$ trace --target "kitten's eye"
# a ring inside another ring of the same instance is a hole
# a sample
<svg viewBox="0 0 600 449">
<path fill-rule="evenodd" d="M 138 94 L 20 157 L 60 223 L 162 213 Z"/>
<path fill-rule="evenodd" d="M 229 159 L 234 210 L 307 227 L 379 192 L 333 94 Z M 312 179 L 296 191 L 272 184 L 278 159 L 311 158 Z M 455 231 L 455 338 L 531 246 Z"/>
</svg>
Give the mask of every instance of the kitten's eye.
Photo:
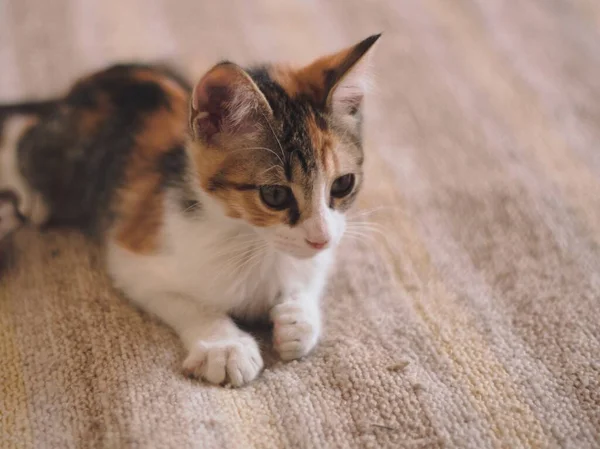
<svg viewBox="0 0 600 449">
<path fill-rule="evenodd" d="M 355 182 L 355 178 L 354 174 L 347 174 L 337 178 L 334 182 L 331 188 L 331 195 L 335 198 L 342 198 L 348 195 L 352 190 L 354 186 Z"/>
<path fill-rule="evenodd" d="M 269 207 L 276 210 L 282 210 L 287 208 L 290 206 L 293 196 L 290 188 L 285 186 L 273 185 L 260 186 L 260 196 L 262 201 Z"/>
</svg>

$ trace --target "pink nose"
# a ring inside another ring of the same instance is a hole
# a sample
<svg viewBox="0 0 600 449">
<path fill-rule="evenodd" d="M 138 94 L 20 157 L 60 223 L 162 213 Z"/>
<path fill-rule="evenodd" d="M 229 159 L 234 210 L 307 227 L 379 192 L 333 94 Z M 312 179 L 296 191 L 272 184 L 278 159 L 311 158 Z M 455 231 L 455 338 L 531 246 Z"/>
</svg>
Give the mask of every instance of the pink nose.
<svg viewBox="0 0 600 449">
<path fill-rule="evenodd" d="M 311 247 L 315 249 L 322 249 L 328 245 L 329 241 L 314 242 L 307 239 L 306 238 L 306 243 Z"/>
</svg>

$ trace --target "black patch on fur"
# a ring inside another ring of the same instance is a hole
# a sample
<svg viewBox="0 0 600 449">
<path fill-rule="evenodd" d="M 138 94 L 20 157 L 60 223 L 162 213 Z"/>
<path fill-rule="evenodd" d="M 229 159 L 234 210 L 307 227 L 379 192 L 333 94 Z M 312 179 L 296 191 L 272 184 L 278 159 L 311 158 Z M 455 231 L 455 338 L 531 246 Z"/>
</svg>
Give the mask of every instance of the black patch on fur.
<svg viewBox="0 0 600 449">
<path fill-rule="evenodd" d="M 294 197 L 294 199 L 291 204 L 288 211 L 288 221 L 290 226 L 293 226 L 297 224 L 299 220 L 301 215 L 296 201 Z"/>
<path fill-rule="evenodd" d="M 297 152 L 293 152 L 292 154 L 297 156 L 300 162 L 302 169 L 305 173 L 307 173 L 309 169 L 308 167 L 308 163 L 303 153 L 299 151 L 295 151 Z"/>
<path fill-rule="evenodd" d="M 150 113 L 169 105 L 169 96 L 158 83 L 137 79 L 134 71 L 148 66 L 134 65 L 117 65 L 97 73 L 78 82 L 64 100 L 58 103 L 46 117 L 27 131 L 19 144 L 18 152 L 19 168 L 34 189 L 41 193 L 52 211 L 51 221 L 55 223 L 75 225 L 94 233 L 101 231 L 114 214 L 111 205 L 114 193 L 123 183 L 125 169 L 135 144 L 135 136 L 142 130 L 144 118 Z M 81 133 L 78 118 L 85 109 L 97 112 L 102 116 L 92 133 Z M 164 169 L 172 176 L 179 168 L 178 149 L 167 157 Z"/>
<path fill-rule="evenodd" d="M 68 95 L 65 99 L 65 103 L 72 107 L 89 108 L 93 108 L 97 107 L 98 103 L 97 97 L 99 90 L 87 88 L 78 87 L 76 86 Z"/>
<path fill-rule="evenodd" d="M 159 169 L 163 176 L 163 182 L 165 186 L 179 186 L 183 183 L 187 162 L 187 158 L 183 144 L 174 147 L 162 155 Z"/>
<path fill-rule="evenodd" d="M 343 73 L 342 71 L 336 68 L 336 69 L 325 70 L 323 74 L 324 80 L 325 91 L 328 95 L 329 92 Z M 326 94 L 322 100 L 325 102 L 327 98 Z M 322 108 L 326 107 L 325 103 L 321 104 Z"/>
<path fill-rule="evenodd" d="M 201 210 L 201 203 L 196 199 L 193 191 L 186 181 L 186 177 L 188 166 L 187 155 L 183 144 L 174 147 L 162 156 L 159 169 L 163 178 L 163 187 L 176 189 L 178 197 L 179 204 L 183 213 L 187 215 L 197 215 Z"/>
<path fill-rule="evenodd" d="M 316 112 L 315 115 L 315 122 L 319 128 L 319 129 L 323 131 L 327 131 L 328 129 L 328 125 L 327 121 L 321 112 Z"/>
<path fill-rule="evenodd" d="M 11 104 L 0 105 L 0 120 L 7 116 L 16 114 L 29 115 L 44 115 L 50 112 L 55 108 L 57 101 L 55 100 L 43 100 L 41 101 L 35 101 Z"/>
<path fill-rule="evenodd" d="M 293 166 L 295 159 L 292 155 L 296 155 L 302 170 L 310 176 L 316 166 L 315 152 L 306 126 L 307 120 L 310 116 L 319 117 L 324 120 L 317 106 L 309 96 L 300 96 L 292 99 L 283 88 L 270 77 L 265 67 L 247 70 L 249 74 L 265 96 L 273 112 L 275 119 L 272 125 L 277 138 L 273 137 L 271 143 L 271 149 L 277 152 L 283 150 L 284 172 L 287 180 L 292 181 Z"/>
<path fill-rule="evenodd" d="M 292 182 L 292 164 L 290 163 L 286 164 L 284 164 L 284 172 L 286 179 L 288 182 Z"/>
</svg>

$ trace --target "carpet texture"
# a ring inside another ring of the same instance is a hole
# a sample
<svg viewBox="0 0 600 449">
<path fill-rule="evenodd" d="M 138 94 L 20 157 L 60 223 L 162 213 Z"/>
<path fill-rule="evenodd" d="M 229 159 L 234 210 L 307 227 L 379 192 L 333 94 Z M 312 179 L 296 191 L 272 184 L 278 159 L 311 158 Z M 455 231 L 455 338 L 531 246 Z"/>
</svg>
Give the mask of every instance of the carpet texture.
<svg viewBox="0 0 600 449">
<path fill-rule="evenodd" d="M 273 358 L 267 336 L 263 336 L 267 367 L 260 379 L 241 390 L 210 387 L 180 375 L 183 348 L 174 333 L 136 309 L 112 290 L 102 268 L 102 254 L 76 232 L 22 230 L 3 254 L 0 282 L 0 448 L 549 448 L 600 448 L 600 3 L 590 0 L 398 0 L 178 1 L 156 0 L 0 0 L 0 102 L 50 97 L 63 91 L 76 76 L 117 60 L 173 59 L 195 79 L 215 61 L 227 58 L 243 64 L 264 59 L 304 62 L 383 30 L 374 60 L 375 86 L 366 111 L 367 186 L 352 219 L 363 223 L 364 235 L 346 237 L 325 299 L 326 331 L 320 347 L 306 360 L 284 364 Z"/>
</svg>

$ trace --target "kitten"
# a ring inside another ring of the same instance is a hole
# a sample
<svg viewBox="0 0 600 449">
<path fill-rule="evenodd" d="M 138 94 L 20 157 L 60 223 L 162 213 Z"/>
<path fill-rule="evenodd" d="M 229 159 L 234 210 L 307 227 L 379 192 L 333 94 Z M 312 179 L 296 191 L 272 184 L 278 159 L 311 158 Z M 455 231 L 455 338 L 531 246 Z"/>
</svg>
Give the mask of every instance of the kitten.
<svg viewBox="0 0 600 449">
<path fill-rule="evenodd" d="M 39 105 L 4 107 L 0 112 L 8 112 L 0 152 L 0 188 L 16 193 L 19 205 L 6 214 L 15 197 L 0 195 L 0 237 L 17 226 L 21 217 L 39 226 L 49 223 L 72 225 L 102 237 L 108 269 L 115 285 L 139 306 L 162 319 L 178 333 L 189 352 L 182 366 L 185 372 L 214 384 L 242 385 L 256 378 L 264 364 L 254 337 L 239 329 L 231 318 L 256 319 L 268 316 L 274 325 L 273 344 L 283 360 L 302 358 L 314 348 L 321 333 L 320 301 L 336 246 L 345 230 L 345 214 L 362 186 L 361 108 L 367 72 L 366 53 L 380 36 L 376 34 L 349 48 L 297 69 L 277 64 L 244 69 L 230 62 L 218 63 L 193 88 L 167 68 L 141 65 L 117 65 L 79 80 L 64 98 Z"/>
</svg>

